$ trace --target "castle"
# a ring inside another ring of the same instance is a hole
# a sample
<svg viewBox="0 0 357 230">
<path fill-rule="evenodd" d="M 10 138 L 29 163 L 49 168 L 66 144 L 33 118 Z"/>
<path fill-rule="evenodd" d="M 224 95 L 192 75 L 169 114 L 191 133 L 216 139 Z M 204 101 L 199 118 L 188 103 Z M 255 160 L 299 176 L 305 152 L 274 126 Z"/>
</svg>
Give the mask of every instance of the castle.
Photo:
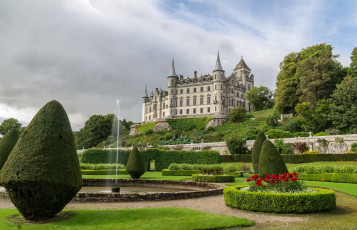
<svg viewBox="0 0 357 230">
<path fill-rule="evenodd" d="M 247 111 L 251 111 L 245 95 L 249 91 L 254 87 L 254 76 L 242 57 L 229 77 L 225 77 L 225 72 L 222 68 L 218 52 L 215 68 L 212 75 L 209 74 L 197 77 L 197 71 L 194 71 L 194 77 L 184 79 L 183 75 L 178 76 L 175 71 L 174 60 L 172 60 L 172 66 L 168 77 L 168 92 L 157 88 L 148 96 L 146 88 L 142 100 L 142 123 L 165 120 L 167 118 L 179 118 L 212 116 L 216 125 L 220 125 L 226 121 L 230 112 L 233 108 L 238 106 L 245 107 Z"/>
</svg>

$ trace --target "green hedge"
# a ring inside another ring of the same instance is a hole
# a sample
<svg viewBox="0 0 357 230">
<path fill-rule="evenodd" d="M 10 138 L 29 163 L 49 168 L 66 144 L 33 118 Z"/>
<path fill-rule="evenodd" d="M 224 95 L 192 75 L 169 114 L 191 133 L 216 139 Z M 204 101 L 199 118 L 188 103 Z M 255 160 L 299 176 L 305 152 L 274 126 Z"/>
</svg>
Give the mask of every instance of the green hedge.
<svg viewBox="0 0 357 230">
<path fill-rule="evenodd" d="M 216 164 L 221 162 L 219 153 L 215 151 L 210 151 L 206 150 L 202 151 L 174 151 L 157 149 L 151 148 L 153 149 L 140 150 L 141 155 L 144 161 L 145 168 L 148 169 L 149 167 L 149 162 L 154 159 L 155 163 L 155 169 L 159 171 L 167 168 L 172 163 L 204 164 Z M 94 148 L 83 151 L 81 159 L 81 163 L 115 163 L 116 159 L 116 150 L 102 149 L 97 148 Z M 126 165 L 131 150 L 118 150 L 118 163 Z"/>
<path fill-rule="evenodd" d="M 357 174 L 339 173 L 322 173 L 320 174 L 301 174 L 299 175 L 299 179 L 310 181 L 322 181 L 329 182 L 348 183 L 357 183 Z"/>
<path fill-rule="evenodd" d="M 193 174 L 197 174 L 201 172 L 198 170 L 173 170 L 163 169 L 162 172 L 162 176 L 192 176 Z"/>
<path fill-rule="evenodd" d="M 197 174 L 193 174 L 192 177 L 192 181 L 197 182 L 218 182 L 216 183 L 223 182 L 234 182 L 235 180 L 234 176 L 230 175 L 215 175 Z"/>
<path fill-rule="evenodd" d="M 85 170 L 81 170 L 82 175 L 116 175 L 116 169 L 111 169 L 95 170 L 91 170 L 83 169 Z M 124 169 L 118 169 L 118 175 L 125 175 L 129 173 Z"/>
<path fill-rule="evenodd" d="M 302 155 L 289 154 L 285 155 L 283 154 L 281 155 L 283 158 L 285 163 L 305 163 L 323 161 L 357 161 L 357 154 L 300 154 Z M 252 156 L 251 154 L 247 155 L 222 155 L 221 157 L 221 161 L 224 162 L 251 162 L 252 160 Z"/>
<path fill-rule="evenodd" d="M 241 186 L 231 186 L 224 188 L 224 199 L 227 206 L 244 210 L 264 212 L 283 213 L 300 213 L 321 212 L 333 210 L 336 206 L 336 197 L 334 191 L 326 189 L 314 188 L 310 188 L 317 192 L 311 193 L 271 193 L 259 192 L 243 191 L 239 189 L 246 186 L 239 185 Z"/>
<path fill-rule="evenodd" d="M 166 119 L 166 122 L 174 129 L 184 131 L 189 131 L 196 128 L 197 130 L 201 130 L 205 129 L 205 126 L 211 121 L 212 117 L 200 117 L 198 118 L 188 118 L 170 119 Z"/>
</svg>

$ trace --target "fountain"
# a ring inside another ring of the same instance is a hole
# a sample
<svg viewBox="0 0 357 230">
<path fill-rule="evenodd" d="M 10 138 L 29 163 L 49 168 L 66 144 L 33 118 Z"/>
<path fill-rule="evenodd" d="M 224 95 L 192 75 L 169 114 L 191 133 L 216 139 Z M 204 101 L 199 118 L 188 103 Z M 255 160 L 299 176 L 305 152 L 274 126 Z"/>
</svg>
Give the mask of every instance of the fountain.
<svg viewBox="0 0 357 230">
<path fill-rule="evenodd" d="M 120 122 L 119 117 L 120 107 L 120 103 L 119 99 L 117 99 L 116 104 L 117 109 L 115 115 L 117 119 L 117 130 L 116 147 L 116 171 L 115 186 L 111 188 L 112 192 L 120 192 L 120 187 L 117 182 L 117 178 L 118 174 L 117 175 L 118 169 L 118 162 L 119 140 Z M 115 116 L 114 119 L 115 121 Z"/>
</svg>

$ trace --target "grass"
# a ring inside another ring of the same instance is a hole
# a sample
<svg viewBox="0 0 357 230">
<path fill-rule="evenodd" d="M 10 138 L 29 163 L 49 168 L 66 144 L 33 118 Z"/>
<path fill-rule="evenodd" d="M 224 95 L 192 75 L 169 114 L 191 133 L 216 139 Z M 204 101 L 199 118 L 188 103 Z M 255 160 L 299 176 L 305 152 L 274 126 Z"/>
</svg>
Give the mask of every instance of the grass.
<svg viewBox="0 0 357 230">
<path fill-rule="evenodd" d="M 67 210 L 61 213 L 61 215 L 75 215 L 71 218 L 47 223 L 34 223 L 26 221 L 22 218 L 17 210 L 9 209 L 1 209 L 0 216 L 0 229 L 75 229 L 123 229 L 143 229 L 152 230 L 175 229 L 179 230 L 200 229 L 218 229 L 232 227 L 252 226 L 255 223 L 253 221 L 237 217 L 220 215 L 184 208 L 168 207 L 170 208 L 148 208 L 134 209 L 112 210 Z"/>
<path fill-rule="evenodd" d="M 142 179 L 163 180 L 172 180 L 176 181 L 187 180 L 191 180 L 191 176 L 163 176 L 162 177 L 161 172 L 146 172 L 139 178 Z M 114 175 L 82 175 L 82 178 L 95 179 L 114 179 L 117 177 Z M 131 178 L 130 175 L 118 175 L 117 178 L 120 179 L 129 179 Z"/>
<path fill-rule="evenodd" d="M 271 109 L 267 109 L 259 111 L 253 112 L 252 113 L 256 118 L 258 120 L 264 120 L 270 116 L 274 114 L 274 110 L 272 107 Z"/>
</svg>

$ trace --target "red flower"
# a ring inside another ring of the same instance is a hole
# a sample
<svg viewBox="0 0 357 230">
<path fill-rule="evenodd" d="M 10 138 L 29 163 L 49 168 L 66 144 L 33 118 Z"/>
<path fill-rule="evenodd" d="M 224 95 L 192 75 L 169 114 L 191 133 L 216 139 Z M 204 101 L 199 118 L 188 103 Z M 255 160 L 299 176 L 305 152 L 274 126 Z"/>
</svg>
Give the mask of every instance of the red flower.
<svg viewBox="0 0 357 230">
<path fill-rule="evenodd" d="M 258 176 L 256 173 L 252 178 L 255 180 L 259 177 Z"/>
<path fill-rule="evenodd" d="M 294 171 L 293 176 L 297 177 L 299 175 L 295 172 Z"/>
<path fill-rule="evenodd" d="M 266 174 L 265 178 L 269 178 L 272 177 L 268 174 Z"/>
<path fill-rule="evenodd" d="M 253 178 L 248 178 L 247 181 L 248 182 L 253 180 Z"/>
<path fill-rule="evenodd" d="M 289 178 L 285 177 L 284 180 L 285 182 L 289 182 Z"/>
<path fill-rule="evenodd" d="M 292 178 L 293 176 L 293 174 L 289 173 L 288 176 L 288 178 Z"/>
<path fill-rule="evenodd" d="M 295 182 L 297 179 L 297 177 L 293 177 L 292 179 L 291 177 L 291 181 Z"/>
<path fill-rule="evenodd" d="M 257 181 L 256 182 L 257 186 L 261 186 L 261 182 L 263 181 L 259 180 Z"/>
</svg>

